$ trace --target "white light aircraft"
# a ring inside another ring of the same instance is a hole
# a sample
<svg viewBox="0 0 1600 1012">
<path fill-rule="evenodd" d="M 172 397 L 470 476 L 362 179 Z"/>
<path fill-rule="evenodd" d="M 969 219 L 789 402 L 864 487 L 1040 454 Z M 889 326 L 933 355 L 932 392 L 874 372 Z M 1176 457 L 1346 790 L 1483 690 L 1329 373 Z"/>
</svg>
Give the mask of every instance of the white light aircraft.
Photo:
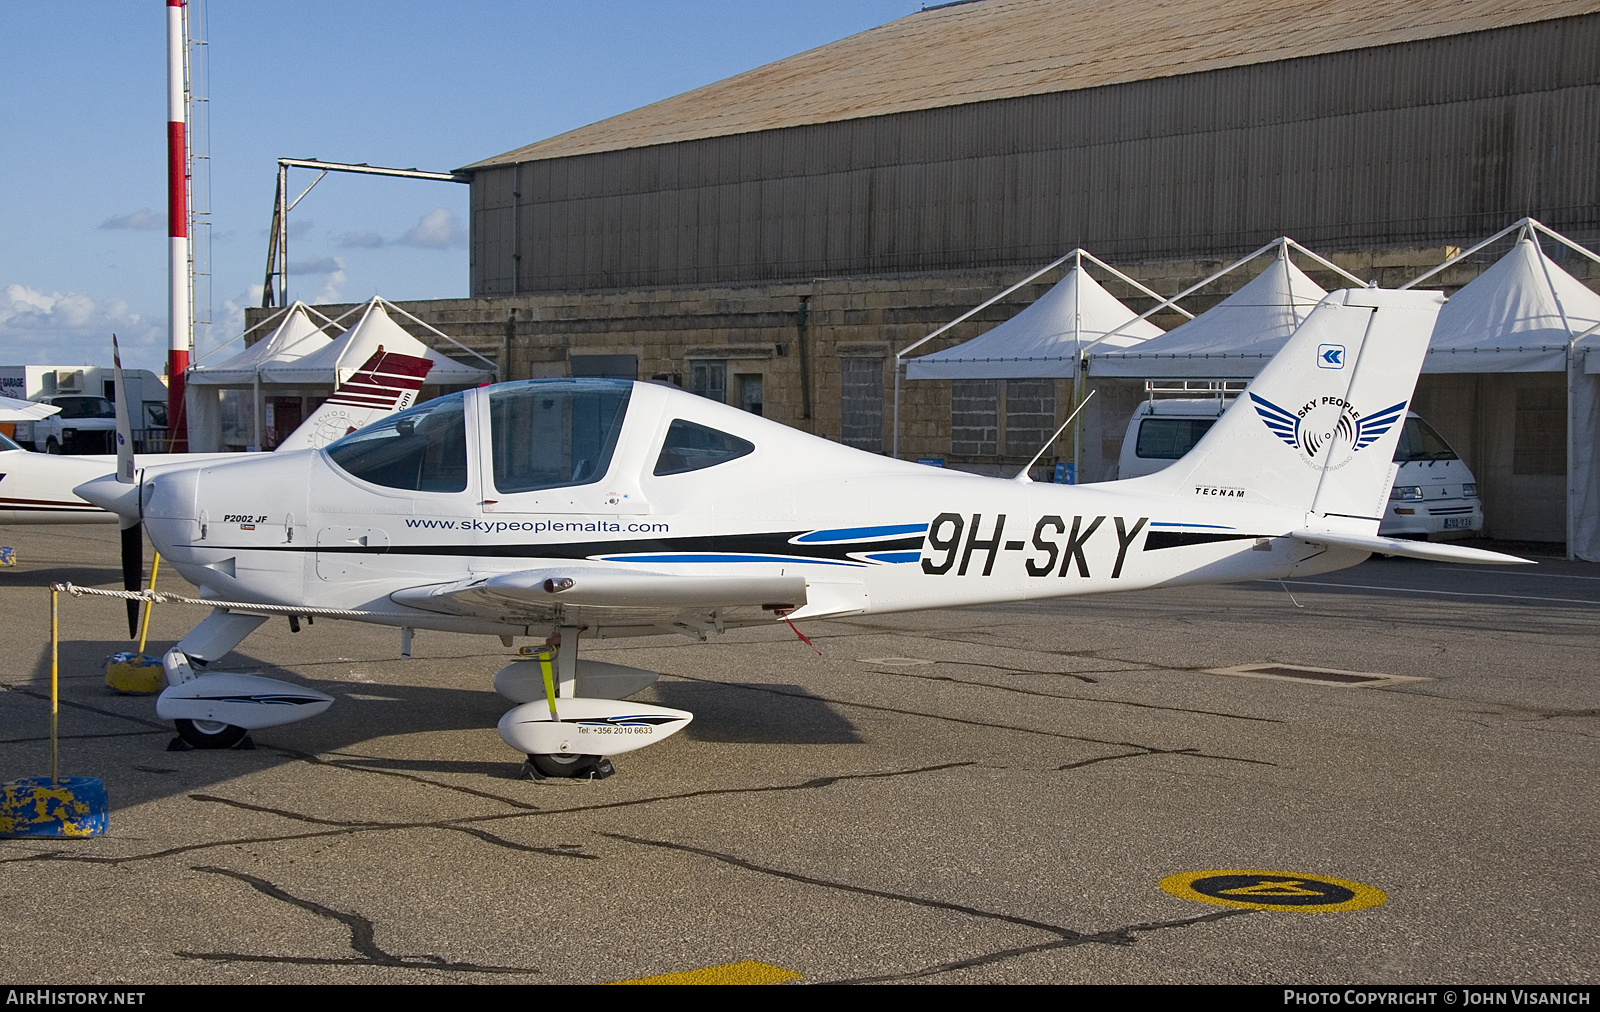
<svg viewBox="0 0 1600 1012">
<path fill-rule="evenodd" d="M 1330 294 L 1188 456 L 1153 476 L 1079 487 L 971 476 L 860 452 L 669 386 L 578 378 L 504 383 L 445 396 L 373 424 L 322 449 L 189 466 L 132 467 L 77 489 L 84 498 L 144 523 L 155 546 L 210 600 L 225 601 L 163 657 L 168 680 L 156 710 L 196 747 L 229 747 L 247 732 L 321 713 L 333 698 L 283 681 L 206 670 L 267 619 L 250 604 L 402 627 L 402 643 L 418 628 L 544 639 L 559 646 L 552 657 L 514 662 L 495 676 L 495 688 L 516 705 L 499 721 L 500 736 L 544 776 L 610 771 L 606 758 L 659 741 L 689 723 L 692 713 L 622 699 L 648 686 L 657 673 L 578 659 L 578 640 L 677 631 L 693 637 L 781 620 L 858 615 L 1324 573 L 1357 564 L 1372 552 L 1460 562 L 1515 563 L 1523 560 L 1478 549 L 1380 538 L 1376 532 L 1393 477 L 1393 451 L 1443 296 L 1358 288 Z"/>
</svg>

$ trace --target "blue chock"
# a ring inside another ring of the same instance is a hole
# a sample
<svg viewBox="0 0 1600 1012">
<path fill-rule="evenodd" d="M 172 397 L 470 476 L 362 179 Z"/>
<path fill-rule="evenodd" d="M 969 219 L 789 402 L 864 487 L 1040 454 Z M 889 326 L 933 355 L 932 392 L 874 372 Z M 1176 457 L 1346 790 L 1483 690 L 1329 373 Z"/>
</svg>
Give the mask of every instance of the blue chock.
<svg viewBox="0 0 1600 1012">
<path fill-rule="evenodd" d="M 88 837 L 105 834 L 108 824 L 108 795 L 102 780 L 88 777 L 62 777 L 52 782 L 51 777 L 29 777 L 0 785 L 0 837 Z"/>
</svg>

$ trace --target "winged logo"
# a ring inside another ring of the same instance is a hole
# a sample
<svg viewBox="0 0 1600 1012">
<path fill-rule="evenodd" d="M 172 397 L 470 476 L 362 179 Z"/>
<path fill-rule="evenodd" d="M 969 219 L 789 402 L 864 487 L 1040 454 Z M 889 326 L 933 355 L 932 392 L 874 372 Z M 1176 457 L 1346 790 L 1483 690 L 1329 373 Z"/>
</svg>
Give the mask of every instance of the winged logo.
<svg viewBox="0 0 1600 1012">
<path fill-rule="evenodd" d="M 1307 428 L 1302 426 L 1302 417 L 1254 393 L 1249 393 L 1250 398 L 1257 413 L 1269 431 L 1287 445 L 1300 451 L 1308 458 L 1315 458 L 1333 437 L 1341 437 L 1354 453 L 1374 443 L 1404 417 L 1407 402 L 1397 403 L 1365 417 L 1354 417 L 1349 409 L 1341 408 L 1338 418 L 1327 431 L 1317 431 L 1317 427 Z M 1334 400 L 1333 404 L 1342 405 L 1342 401 Z"/>
</svg>

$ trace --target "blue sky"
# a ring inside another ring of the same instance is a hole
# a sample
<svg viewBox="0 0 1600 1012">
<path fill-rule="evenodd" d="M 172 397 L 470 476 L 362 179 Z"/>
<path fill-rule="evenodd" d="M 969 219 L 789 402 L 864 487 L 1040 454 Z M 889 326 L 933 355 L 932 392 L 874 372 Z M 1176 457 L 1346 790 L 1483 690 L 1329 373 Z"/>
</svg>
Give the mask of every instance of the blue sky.
<svg viewBox="0 0 1600 1012">
<path fill-rule="evenodd" d="M 244 305 L 258 304 L 278 156 L 448 170 L 847 36 L 919 10 L 920 0 L 721 0 L 538 2 L 275 0 L 270 3 L 203 0 L 209 55 L 213 321 L 216 342 L 237 335 Z M 81 3 L 0 4 L 0 360 L 0 364 L 87 364 L 109 362 L 109 334 L 115 329 L 132 364 L 160 370 L 166 347 L 164 0 L 101 0 Z M 466 229 L 467 186 L 336 174 L 326 177 L 294 211 L 290 247 L 291 297 L 324 301 L 458 297 L 468 294 Z M 315 177 L 298 169 L 289 178 L 295 194 Z"/>
</svg>

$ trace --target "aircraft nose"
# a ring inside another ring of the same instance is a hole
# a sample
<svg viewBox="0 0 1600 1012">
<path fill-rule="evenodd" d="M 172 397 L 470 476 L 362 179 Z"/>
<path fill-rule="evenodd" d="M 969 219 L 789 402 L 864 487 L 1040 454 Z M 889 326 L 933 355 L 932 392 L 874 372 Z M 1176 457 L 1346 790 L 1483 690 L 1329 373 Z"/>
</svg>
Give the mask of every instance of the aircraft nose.
<svg viewBox="0 0 1600 1012">
<path fill-rule="evenodd" d="M 139 484 L 119 482 L 114 475 L 105 475 L 75 487 L 74 494 L 94 505 L 124 517 L 135 518 L 139 517 Z"/>
</svg>

